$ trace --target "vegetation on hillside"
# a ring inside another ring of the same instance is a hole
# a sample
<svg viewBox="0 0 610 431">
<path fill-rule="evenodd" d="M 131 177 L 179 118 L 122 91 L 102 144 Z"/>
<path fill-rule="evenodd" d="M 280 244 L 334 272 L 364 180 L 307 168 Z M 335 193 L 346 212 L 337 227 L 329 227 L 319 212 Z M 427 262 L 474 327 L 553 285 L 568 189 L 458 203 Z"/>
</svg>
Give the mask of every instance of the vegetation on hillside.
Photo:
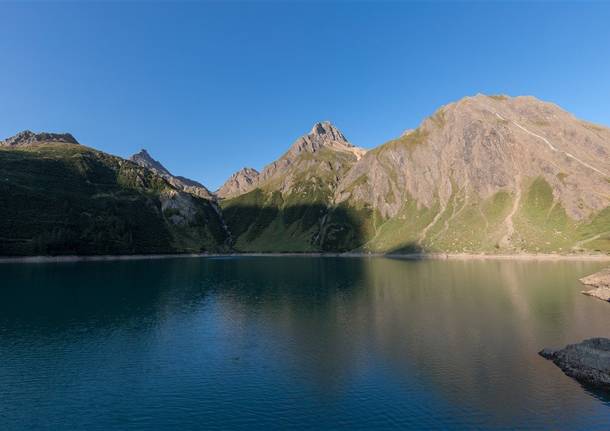
<svg viewBox="0 0 610 431">
<path fill-rule="evenodd" d="M 0 255 L 113 254 L 160 253 L 214 251 L 225 249 L 225 235 L 216 212 L 207 200 L 189 196 L 195 214 L 190 222 L 177 224 L 170 221 L 171 211 L 162 211 L 162 200 L 171 200 L 171 194 L 176 193 L 163 178 L 130 162 L 80 145 L 56 143 L 52 144 L 0 149 L 0 207 L 3 211 L 0 226 Z"/>
</svg>

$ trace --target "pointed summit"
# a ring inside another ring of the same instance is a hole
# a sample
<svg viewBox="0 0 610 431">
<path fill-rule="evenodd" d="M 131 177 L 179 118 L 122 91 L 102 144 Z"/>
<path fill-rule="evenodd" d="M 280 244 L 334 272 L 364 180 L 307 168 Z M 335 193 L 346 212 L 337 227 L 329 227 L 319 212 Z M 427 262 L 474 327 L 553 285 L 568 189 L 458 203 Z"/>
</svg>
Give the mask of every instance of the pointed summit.
<svg viewBox="0 0 610 431">
<path fill-rule="evenodd" d="M 170 184 L 179 189 L 192 194 L 207 199 L 212 200 L 215 198 L 210 191 L 204 186 L 198 182 L 181 176 L 175 176 L 158 161 L 153 158 L 146 149 L 142 149 L 137 153 L 133 155 L 128 159 L 139 165 L 152 171 L 167 180 Z"/>
<path fill-rule="evenodd" d="M 77 140 L 69 133 L 63 133 L 63 134 L 43 132 L 39 133 L 35 133 L 29 130 L 25 130 L 7 139 L 0 141 L 0 146 L 6 146 L 10 147 L 15 146 L 25 146 L 50 143 L 60 143 L 79 144 Z"/>
<path fill-rule="evenodd" d="M 304 135 L 297 139 L 290 148 L 287 155 L 293 157 L 303 152 L 307 152 L 314 153 L 323 148 L 331 148 L 336 150 L 340 150 L 353 152 L 357 147 L 350 143 L 340 130 L 334 126 L 331 122 L 327 121 L 315 123 L 309 134 Z"/>
<path fill-rule="evenodd" d="M 316 136 L 325 139 L 334 141 L 345 142 L 351 145 L 339 129 L 338 129 L 329 121 L 323 121 L 315 124 L 309 134 L 311 136 Z"/>
<path fill-rule="evenodd" d="M 269 164 L 259 173 L 258 172 L 252 182 L 240 181 L 245 188 L 233 189 L 239 193 L 231 192 L 230 196 L 235 197 L 257 188 L 276 191 L 286 194 L 290 194 L 292 186 L 300 182 L 321 181 L 329 183 L 333 182 L 366 153 L 364 149 L 357 147 L 350 143 L 340 130 L 328 121 L 316 122 L 310 132 L 298 138 L 280 158 Z M 219 191 L 219 196 L 227 197 L 225 186 L 231 182 L 232 177 Z M 238 171 L 241 180 L 248 180 L 248 175 L 242 176 Z"/>
<path fill-rule="evenodd" d="M 173 176 L 160 162 L 152 158 L 146 149 L 141 149 L 139 152 L 131 156 L 130 160 L 141 166 L 152 170 L 159 175 L 164 176 Z"/>
</svg>

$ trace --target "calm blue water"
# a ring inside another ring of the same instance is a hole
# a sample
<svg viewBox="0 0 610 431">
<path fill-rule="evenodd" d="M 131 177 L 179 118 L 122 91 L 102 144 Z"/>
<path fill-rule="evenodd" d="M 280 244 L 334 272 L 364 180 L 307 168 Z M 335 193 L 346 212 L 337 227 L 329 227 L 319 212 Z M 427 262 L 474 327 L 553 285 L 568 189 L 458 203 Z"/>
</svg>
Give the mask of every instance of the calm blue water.
<svg viewBox="0 0 610 431">
<path fill-rule="evenodd" d="M 603 263 L 491 261 L 412 261 L 378 258 L 244 257 L 240 258 L 191 258 L 163 260 L 0 265 L 0 429 L 104 430 L 235 429 L 610 429 L 610 399 L 586 390 L 536 353 L 543 347 L 561 345 L 594 336 L 610 336 L 610 305 L 579 294 L 578 278 L 602 268 Z"/>
</svg>

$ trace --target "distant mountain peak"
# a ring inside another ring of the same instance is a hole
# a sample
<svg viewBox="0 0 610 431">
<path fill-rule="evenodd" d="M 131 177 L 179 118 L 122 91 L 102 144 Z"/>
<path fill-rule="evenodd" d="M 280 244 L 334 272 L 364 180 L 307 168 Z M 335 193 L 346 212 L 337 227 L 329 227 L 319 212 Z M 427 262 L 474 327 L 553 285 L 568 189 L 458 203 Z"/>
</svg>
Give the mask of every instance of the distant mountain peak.
<svg viewBox="0 0 610 431">
<path fill-rule="evenodd" d="M 141 149 L 139 152 L 131 156 L 130 160 L 136 163 L 141 166 L 148 168 L 163 176 L 173 176 L 160 162 L 156 160 L 150 155 L 146 149 Z"/>
<path fill-rule="evenodd" d="M 0 146 L 25 146 L 46 143 L 60 143 L 79 144 L 77 140 L 69 133 L 54 133 L 44 132 L 36 133 L 29 130 L 24 130 L 11 137 L 4 140 L 0 141 Z"/>
<path fill-rule="evenodd" d="M 316 122 L 310 131 L 311 132 L 298 138 L 292 145 L 287 153 L 289 158 L 293 157 L 303 152 L 307 152 L 314 153 L 323 148 L 331 148 L 337 150 L 347 150 L 351 152 L 358 148 L 349 142 L 342 132 L 329 121 Z M 358 153 L 365 151 L 358 149 Z"/>
<path fill-rule="evenodd" d="M 168 181 L 172 185 L 177 188 L 206 199 L 214 199 L 214 198 L 207 188 L 198 182 L 182 176 L 175 176 L 158 161 L 153 158 L 146 149 L 141 149 L 139 152 L 131 156 L 130 160 L 143 167 L 151 170 Z"/>
<path fill-rule="evenodd" d="M 134 154 L 132 157 L 137 156 L 145 157 L 151 159 L 153 159 L 152 158 L 146 149 L 142 148 L 139 152 Z"/>
<path fill-rule="evenodd" d="M 217 190 L 216 194 L 221 198 L 229 198 L 250 191 L 256 184 L 260 173 L 255 168 L 245 167 L 231 175 L 231 177 Z"/>
<path fill-rule="evenodd" d="M 330 121 L 324 121 L 315 123 L 311 130 L 309 134 L 310 136 L 321 137 L 321 138 L 340 142 L 342 141 L 351 145 L 339 129 L 334 126 Z"/>
</svg>

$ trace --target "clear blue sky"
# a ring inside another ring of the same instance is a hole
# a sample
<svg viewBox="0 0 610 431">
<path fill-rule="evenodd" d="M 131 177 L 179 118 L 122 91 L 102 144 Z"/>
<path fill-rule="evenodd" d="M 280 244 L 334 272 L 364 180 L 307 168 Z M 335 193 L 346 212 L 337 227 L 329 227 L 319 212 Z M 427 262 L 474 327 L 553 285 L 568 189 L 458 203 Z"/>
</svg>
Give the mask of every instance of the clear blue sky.
<svg viewBox="0 0 610 431">
<path fill-rule="evenodd" d="M 525 3 L 316 3 L 312 2 L 226 3 L 19 3 L 0 3 L 0 136 L 5 137 L 27 128 L 36 131 L 70 131 L 82 143 L 123 157 L 145 147 L 174 173 L 198 180 L 215 190 L 235 169 L 248 165 L 259 169 L 282 154 L 295 138 L 308 131 L 316 120 L 332 120 L 357 146 L 374 147 L 416 125 L 441 105 L 475 93 L 522 95 L 527 93 L 559 104 L 582 118 L 610 125 L 610 4 Z"/>
</svg>

